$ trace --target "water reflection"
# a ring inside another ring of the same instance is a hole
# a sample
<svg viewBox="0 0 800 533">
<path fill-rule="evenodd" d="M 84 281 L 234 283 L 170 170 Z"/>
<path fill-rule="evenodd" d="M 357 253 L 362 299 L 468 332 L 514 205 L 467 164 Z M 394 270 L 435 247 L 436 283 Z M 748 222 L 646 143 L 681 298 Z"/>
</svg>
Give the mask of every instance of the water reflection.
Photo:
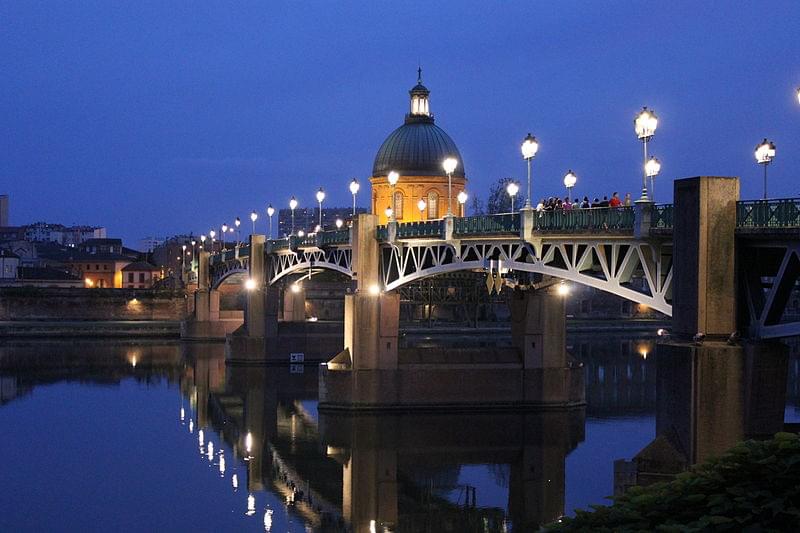
<svg viewBox="0 0 800 533">
<path fill-rule="evenodd" d="M 23 405 L 37 386 L 60 383 L 72 384 L 85 394 L 92 388 L 114 386 L 120 389 L 118 396 L 104 396 L 105 408 L 120 412 L 136 401 L 154 415 L 147 424 L 165 418 L 176 433 L 159 432 L 160 445 L 151 450 L 109 444 L 110 450 L 103 452 L 102 427 L 86 435 L 99 455 L 113 453 L 120 461 L 104 465 L 111 477 L 137 478 L 135 466 L 144 454 L 155 462 L 169 449 L 173 471 L 157 473 L 170 480 L 187 476 L 186 455 L 194 455 L 200 471 L 187 486 L 194 495 L 202 484 L 208 496 L 206 523 L 190 523 L 201 529 L 368 531 L 522 531 L 572 512 L 574 507 L 601 504 L 612 491 L 612 460 L 631 456 L 654 438 L 656 411 L 667 412 L 663 397 L 676 399 L 686 365 L 657 372 L 652 339 L 571 334 L 568 349 L 586 366 L 586 409 L 520 413 L 403 414 L 357 415 L 317 412 L 317 368 L 225 366 L 222 345 L 160 343 L 7 343 L 0 347 L 0 395 L 3 417 L 13 405 Z M 16 440 L 6 440 L 0 449 L 5 454 L 31 453 L 32 460 L 0 473 L 0 484 L 11 480 L 9 472 L 16 472 L 15 483 L 29 483 L 31 491 L 40 475 L 36 465 L 46 459 Z M 795 355 L 789 367 L 789 403 L 797 400 L 799 366 Z M 173 500 L 163 499 L 150 511 L 165 522 L 175 513 Z M 51 425 L 59 423 L 54 403 L 34 415 Z M 140 434 L 149 434 L 153 428 L 134 418 L 122 421 Z M 166 410 L 161 410 L 151 393 L 165 387 L 169 395 Z M 29 418 L 4 418 L 12 431 L 20 430 Z M 672 409 L 677 433 L 688 412 Z M 0 496 L 4 508 L 14 509 L 13 493 Z M 145 386 L 134 393 L 123 393 L 127 382 Z M 16 530 L 19 523 L 0 520 L 0 529 Z M 59 526 L 56 516 L 39 529 Z M 128 521 L 143 519 L 128 508 Z M 718 378 L 707 381 L 718 391 Z M 98 510 L 109 502 L 94 500 Z M 613 443 L 623 442 L 629 452 Z"/>
</svg>

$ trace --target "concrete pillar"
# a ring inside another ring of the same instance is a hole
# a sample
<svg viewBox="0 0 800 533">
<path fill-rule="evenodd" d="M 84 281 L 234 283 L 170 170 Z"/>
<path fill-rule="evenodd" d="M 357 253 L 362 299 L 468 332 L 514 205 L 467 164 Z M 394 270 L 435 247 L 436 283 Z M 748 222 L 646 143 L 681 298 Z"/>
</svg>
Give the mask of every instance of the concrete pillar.
<svg viewBox="0 0 800 533">
<path fill-rule="evenodd" d="M 261 338 L 265 337 L 265 281 L 266 277 L 265 266 L 265 248 L 266 237 L 262 235 L 251 235 L 250 239 L 249 282 L 254 283 L 254 288 L 247 290 L 246 304 L 244 318 L 244 325 L 248 336 Z"/>
<path fill-rule="evenodd" d="M 708 337 L 727 338 L 736 328 L 736 294 L 734 254 L 736 215 L 736 203 L 739 198 L 739 178 L 705 176 L 676 180 L 674 186 L 675 212 L 681 215 L 675 217 L 673 235 L 673 336 L 691 338 L 697 333 L 703 333 Z"/>
<path fill-rule="evenodd" d="M 566 364 L 565 298 L 557 294 L 555 286 L 545 288 L 525 291 L 515 289 L 511 301 L 511 319 L 512 341 L 522 357 L 524 368 L 564 368 Z"/>
<path fill-rule="evenodd" d="M 352 368 L 356 370 L 379 369 L 397 369 L 397 344 L 399 324 L 399 294 L 395 292 L 381 293 L 380 266 L 379 248 L 375 233 L 378 219 L 375 215 L 361 214 L 353 225 L 353 268 L 356 280 L 356 293 L 345 296 L 344 348 L 349 351 L 352 362 Z"/>
<path fill-rule="evenodd" d="M 210 284 L 209 267 L 209 252 L 204 250 L 200 250 L 197 255 L 198 259 L 198 290 L 208 289 Z"/>
<path fill-rule="evenodd" d="M 304 322 L 306 318 L 305 313 L 305 289 L 299 284 L 293 284 L 284 291 L 284 299 L 283 320 L 287 322 Z"/>
</svg>

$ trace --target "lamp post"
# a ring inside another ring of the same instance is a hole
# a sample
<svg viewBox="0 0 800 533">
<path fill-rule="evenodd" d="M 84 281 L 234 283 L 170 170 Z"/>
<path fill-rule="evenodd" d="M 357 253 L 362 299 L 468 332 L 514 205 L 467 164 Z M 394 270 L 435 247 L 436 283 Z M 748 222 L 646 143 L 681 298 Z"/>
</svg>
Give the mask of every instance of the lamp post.
<svg viewBox="0 0 800 533">
<path fill-rule="evenodd" d="M 228 227 L 227 223 L 223 223 L 221 226 L 221 230 L 222 230 L 220 235 L 221 237 L 221 245 L 224 252 L 225 246 L 225 236 L 227 232 L 228 228 Z"/>
<path fill-rule="evenodd" d="M 216 233 L 213 229 L 209 231 L 209 236 L 211 239 L 211 251 L 213 254 L 214 250 L 214 245 Z"/>
<path fill-rule="evenodd" d="M 289 202 L 289 204 L 291 212 L 291 231 L 290 235 L 294 235 L 295 221 L 295 215 L 294 213 L 298 203 L 295 197 L 293 196 L 292 196 Z"/>
<path fill-rule="evenodd" d="M 241 241 L 240 236 L 240 229 L 241 221 L 239 217 L 236 217 L 234 224 L 236 228 L 236 229 L 237 247 Z"/>
<path fill-rule="evenodd" d="M 796 91 L 796 96 L 799 104 L 800 102 L 800 86 Z"/>
<path fill-rule="evenodd" d="M 325 191 L 320 187 L 316 194 L 316 198 L 318 202 L 319 216 L 319 221 L 318 226 L 320 231 L 322 228 L 322 203 L 325 197 Z"/>
<path fill-rule="evenodd" d="M 459 192 L 457 196 L 457 200 L 460 206 L 460 216 L 463 217 L 465 216 L 465 204 L 468 198 L 468 193 L 467 195 L 466 191 L 463 190 Z"/>
<path fill-rule="evenodd" d="M 341 229 L 341 226 L 342 228 L 344 222 L 343 221 L 341 218 L 337 218 L 335 222 L 335 225 L 337 229 Z"/>
<path fill-rule="evenodd" d="M 204 249 L 204 244 L 206 240 L 206 236 L 205 235 L 201 235 L 200 237 L 201 243 L 201 249 Z"/>
<path fill-rule="evenodd" d="M 570 199 L 572 195 L 572 189 L 577 181 L 577 177 L 570 168 L 564 177 L 563 182 L 567 190 L 567 195 Z"/>
<path fill-rule="evenodd" d="M 754 153 L 757 163 L 763 165 L 764 171 L 764 189 L 763 198 L 767 200 L 767 167 L 774 158 L 776 154 L 776 148 L 774 143 L 765 139 L 760 144 L 756 146 Z"/>
<path fill-rule="evenodd" d="M 269 204 L 266 210 L 268 216 L 269 222 L 268 228 L 269 230 L 269 237 L 271 240 L 273 232 L 272 225 L 272 218 L 275 212 L 275 210 L 271 204 Z"/>
<path fill-rule="evenodd" d="M 525 206 L 526 210 L 532 208 L 531 201 L 531 162 L 538 151 L 539 145 L 535 137 L 530 133 L 528 133 L 521 146 L 521 150 L 523 157 L 527 163 L 527 196 Z"/>
<path fill-rule="evenodd" d="M 387 179 L 391 187 L 390 191 L 391 197 L 390 207 L 392 215 L 390 215 L 389 222 L 394 221 L 394 215 L 396 210 L 395 199 L 395 187 L 399 179 L 399 175 L 396 171 L 392 171 L 388 173 Z"/>
<path fill-rule="evenodd" d="M 253 210 L 250 215 L 250 217 L 252 224 L 252 234 L 255 234 L 256 230 L 255 227 L 255 223 L 258 217 L 257 211 Z"/>
<path fill-rule="evenodd" d="M 443 161 L 443 167 L 448 177 L 448 211 L 447 215 L 452 217 L 452 174 L 457 166 L 458 162 L 455 158 L 449 157 Z"/>
<path fill-rule="evenodd" d="M 393 216 L 393 211 L 391 207 L 392 206 L 387 206 L 387 208 L 385 210 L 385 214 L 387 218 L 387 219 L 391 220 Z"/>
<path fill-rule="evenodd" d="M 519 190 L 518 184 L 511 180 L 507 185 L 506 190 L 510 197 L 511 201 L 511 212 L 514 213 L 514 199 Z"/>
<path fill-rule="evenodd" d="M 350 182 L 349 189 L 353 198 L 353 202 L 352 217 L 355 218 L 356 212 L 356 195 L 360 188 L 360 186 L 356 178 L 352 178 L 354 179 Z"/>
<path fill-rule="evenodd" d="M 182 246 L 182 263 L 181 268 L 182 272 L 181 274 L 181 278 L 183 281 L 183 276 L 185 272 L 185 261 L 187 246 L 188 245 L 184 244 Z"/>
<path fill-rule="evenodd" d="M 646 175 L 650 178 L 650 195 L 653 202 L 655 202 L 655 189 L 654 187 L 655 177 L 659 174 L 661 167 L 660 161 L 654 157 L 650 157 L 650 158 L 645 165 L 645 171 Z"/>
<path fill-rule="evenodd" d="M 658 124 L 658 119 L 654 112 L 645 106 L 634 119 L 635 132 L 643 144 L 643 151 L 644 155 L 643 162 L 643 180 L 642 195 L 639 201 L 648 201 L 647 182 L 647 175 L 644 167 L 648 161 L 647 148 L 647 144 L 654 135 Z"/>
</svg>

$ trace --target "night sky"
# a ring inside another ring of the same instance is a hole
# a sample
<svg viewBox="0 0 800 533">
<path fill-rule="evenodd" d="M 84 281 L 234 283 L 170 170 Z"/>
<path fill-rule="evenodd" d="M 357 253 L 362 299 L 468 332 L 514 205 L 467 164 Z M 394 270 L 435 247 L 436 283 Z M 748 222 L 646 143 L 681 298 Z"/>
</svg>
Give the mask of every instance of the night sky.
<svg viewBox="0 0 800 533">
<path fill-rule="evenodd" d="M 455 140 L 464 158 L 470 191 L 486 199 L 489 183 L 506 176 L 525 178 L 518 144 L 529 130 L 541 141 L 534 164 L 534 197 L 563 193 L 562 178 L 569 167 L 579 176 L 575 194 L 601 196 L 615 190 L 640 194 L 641 145 L 633 131 L 632 119 L 643 104 L 654 108 L 661 120 L 650 151 L 663 162 L 655 193 L 659 202 L 671 199 L 671 179 L 704 174 L 741 176 L 743 199 L 761 196 L 761 170 L 752 158 L 755 145 L 766 135 L 777 144 L 777 156 L 770 168 L 770 197 L 800 196 L 800 106 L 794 93 L 800 82 L 800 1 L 699 1 L 339 2 L 36 2 L 18 0 L 0 3 L 0 193 L 11 194 L 11 224 L 45 221 L 101 225 L 133 246 L 142 236 L 204 231 L 257 209 L 262 213 L 268 202 L 283 208 L 292 194 L 307 206 L 321 184 L 329 193 L 328 205 L 349 203 L 348 183 L 352 176 L 367 181 L 375 153 L 385 137 L 402 122 L 419 62 L 437 121 Z M 369 188 L 363 187 L 359 202 L 366 206 Z"/>
</svg>

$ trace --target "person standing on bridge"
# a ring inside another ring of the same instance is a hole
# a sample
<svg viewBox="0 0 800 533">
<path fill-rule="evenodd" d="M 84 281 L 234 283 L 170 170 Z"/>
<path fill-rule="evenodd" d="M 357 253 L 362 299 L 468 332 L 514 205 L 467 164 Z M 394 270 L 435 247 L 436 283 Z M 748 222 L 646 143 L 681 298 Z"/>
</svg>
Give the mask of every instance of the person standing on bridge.
<svg viewBox="0 0 800 533">
<path fill-rule="evenodd" d="M 620 207 L 621 203 L 621 201 L 618 196 L 618 192 L 613 192 L 612 196 L 608 203 L 608 207 L 614 207 L 612 208 Z"/>
<path fill-rule="evenodd" d="M 632 202 L 631 199 L 631 194 L 627 192 L 624 198 L 624 206 L 626 207 L 630 207 Z"/>
</svg>

